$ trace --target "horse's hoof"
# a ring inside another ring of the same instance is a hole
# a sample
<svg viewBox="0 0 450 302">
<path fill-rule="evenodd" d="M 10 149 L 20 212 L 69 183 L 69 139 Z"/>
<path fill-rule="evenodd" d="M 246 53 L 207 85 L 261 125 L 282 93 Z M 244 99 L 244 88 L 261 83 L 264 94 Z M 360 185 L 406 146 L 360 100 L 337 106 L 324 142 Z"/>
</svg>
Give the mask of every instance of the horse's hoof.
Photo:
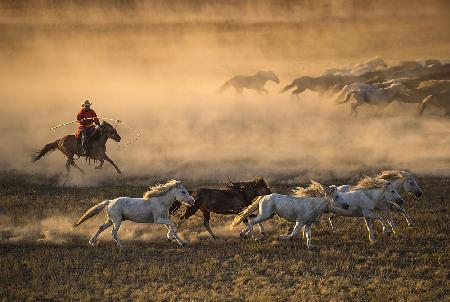
<svg viewBox="0 0 450 302">
<path fill-rule="evenodd" d="M 245 233 L 241 232 L 239 233 L 241 234 L 239 234 L 241 238 L 242 238 L 246 239 L 247 237 Z"/>
<path fill-rule="evenodd" d="M 102 169 L 102 167 L 96 166 L 95 169 Z"/>
<path fill-rule="evenodd" d="M 89 244 L 92 246 L 93 246 L 97 245 L 97 241 L 96 240 L 92 241 L 94 240 L 89 240 Z"/>
<path fill-rule="evenodd" d="M 289 238 L 289 236 L 283 235 L 279 236 L 276 238 L 281 241 L 284 240 L 288 240 Z"/>
<path fill-rule="evenodd" d="M 119 174 L 122 174 L 121 170 L 117 170 L 118 175 Z"/>
<path fill-rule="evenodd" d="M 309 250 L 317 248 L 316 247 L 316 245 L 314 244 L 311 244 L 307 245 L 307 247 L 308 251 Z"/>
<path fill-rule="evenodd" d="M 180 245 L 182 247 L 186 247 L 188 244 L 185 242 L 181 242 Z"/>
<path fill-rule="evenodd" d="M 410 228 L 413 228 L 415 226 L 413 225 L 415 224 L 412 223 L 408 224 L 409 229 Z"/>
</svg>

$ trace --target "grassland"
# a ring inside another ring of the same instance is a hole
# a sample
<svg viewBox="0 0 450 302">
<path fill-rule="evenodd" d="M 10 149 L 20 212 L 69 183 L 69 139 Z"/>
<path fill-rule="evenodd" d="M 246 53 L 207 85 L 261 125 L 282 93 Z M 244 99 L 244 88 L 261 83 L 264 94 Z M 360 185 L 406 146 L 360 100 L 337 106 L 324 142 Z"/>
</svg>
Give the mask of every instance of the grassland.
<svg viewBox="0 0 450 302">
<path fill-rule="evenodd" d="M 232 217 L 212 216 L 212 226 L 221 236 L 217 241 L 202 235 L 201 217 L 197 215 L 179 230 L 191 241 L 189 247 L 183 248 L 166 241 L 163 227 L 140 226 L 139 231 L 125 237 L 125 247 L 119 249 L 110 239 L 109 231 L 102 235 L 98 246 L 90 247 L 86 241 L 104 217 L 99 218 L 91 226 L 76 232 L 70 230 L 70 221 L 74 220 L 95 202 L 104 198 L 120 196 L 140 196 L 146 187 L 131 185 L 126 181 L 121 184 L 103 184 L 93 187 L 66 187 L 58 185 L 58 178 L 22 175 L 9 173 L 0 175 L 0 301 L 96 301 L 100 300 L 113 301 L 125 300 L 146 301 L 250 301 L 397 300 L 419 301 L 449 300 L 449 214 L 450 178 L 418 178 L 426 194 L 418 200 L 407 195 L 407 207 L 416 224 L 415 228 L 407 228 L 405 221 L 397 215 L 398 233 L 391 237 L 382 234 L 381 227 L 377 225 L 377 243 L 370 246 L 362 219 L 337 219 L 338 233 L 332 234 L 324 220 L 312 231 L 318 248 L 308 251 L 302 239 L 279 243 L 275 237 L 286 230 L 287 223 L 277 220 L 271 224 L 266 238 L 260 241 L 243 240 L 223 227 Z M 291 187 L 279 182 L 271 182 L 272 191 L 285 192 Z M 141 234 L 153 230 L 156 234 L 147 240 Z M 126 223 L 121 230 L 124 234 L 134 225 Z M 190 188 L 205 184 L 189 183 Z M 47 232 L 39 233 L 39 228 L 47 228 Z"/>
</svg>

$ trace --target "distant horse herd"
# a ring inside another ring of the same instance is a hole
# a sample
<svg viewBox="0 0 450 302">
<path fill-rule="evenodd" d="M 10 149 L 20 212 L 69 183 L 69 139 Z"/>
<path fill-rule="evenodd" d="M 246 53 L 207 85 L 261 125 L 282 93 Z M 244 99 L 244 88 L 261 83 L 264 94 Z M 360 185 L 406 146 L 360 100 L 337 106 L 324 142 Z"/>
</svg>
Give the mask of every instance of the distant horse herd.
<svg viewBox="0 0 450 302">
<path fill-rule="evenodd" d="M 330 213 L 329 220 L 332 230 L 335 231 L 333 219 L 336 215 L 351 217 L 363 217 L 366 223 L 370 242 L 375 242 L 373 224 L 376 219 L 382 223 L 384 233 L 391 234 L 395 232 L 395 224 L 390 211 L 398 212 L 404 216 L 409 227 L 414 225 L 403 206 L 404 200 L 400 193 L 407 192 L 418 198 L 423 192 L 410 172 L 397 170 L 384 171 L 373 177 L 363 176 L 355 185 L 325 186 L 313 180 L 307 188 L 297 187 L 288 195 L 273 193 L 263 178 L 248 182 L 231 182 L 223 188 L 200 188 L 189 192 L 178 180 L 171 180 L 163 184 L 153 186 L 140 198 L 121 197 L 111 200 L 106 200 L 89 209 L 73 226 L 76 227 L 105 210 L 108 217 L 88 243 L 95 245 L 99 234 L 112 226 L 112 237 L 118 245 L 122 245 L 118 235 L 118 231 L 123 221 L 127 220 L 140 223 L 153 223 L 165 225 L 167 229 L 167 239 L 183 246 L 188 244 L 180 238 L 171 217 L 180 207 L 182 203 L 187 204 L 187 209 L 180 219 L 180 225 L 200 209 L 204 218 L 203 224 L 213 239 L 217 238 L 209 226 L 210 212 L 226 215 L 236 215 L 230 227 L 233 228 L 244 222 L 245 228 L 239 235 L 244 238 L 251 237 L 258 240 L 253 231 L 255 224 L 260 227 L 261 237 L 264 233 L 261 223 L 276 216 L 295 224 L 288 234 L 279 236 L 279 240 L 288 240 L 299 234 L 302 229 L 309 249 L 313 246 L 311 234 L 313 225 L 317 223 L 323 213 Z"/>
<path fill-rule="evenodd" d="M 281 90 L 282 93 L 291 90 L 292 96 L 298 98 L 301 93 L 308 90 L 320 93 L 340 93 L 335 102 L 342 103 L 351 102 L 351 115 L 357 115 L 357 107 L 363 104 L 377 105 L 379 113 L 389 104 L 394 101 L 417 104 L 417 111 L 420 116 L 429 105 L 442 109 L 445 116 L 450 116 L 450 61 L 432 59 L 415 61 L 403 61 L 389 68 L 382 58 L 377 57 L 361 64 L 339 68 L 329 69 L 319 76 L 302 76 L 295 79 Z M 272 81 L 278 84 L 279 80 L 275 73 L 271 71 L 260 71 L 252 76 L 237 75 L 225 82 L 220 89 L 220 92 L 232 85 L 239 94 L 245 89 L 250 89 L 262 92 L 268 93 L 264 86 L 267 81 Z"/>
</svg>

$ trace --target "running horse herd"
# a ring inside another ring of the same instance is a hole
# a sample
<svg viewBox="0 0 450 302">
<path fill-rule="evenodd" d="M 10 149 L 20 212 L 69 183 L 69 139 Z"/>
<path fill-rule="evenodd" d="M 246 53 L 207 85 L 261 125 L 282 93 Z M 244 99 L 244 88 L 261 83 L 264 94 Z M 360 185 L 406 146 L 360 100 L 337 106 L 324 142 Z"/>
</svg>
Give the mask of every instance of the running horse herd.
<svg viewBox="0 0 450 302">
<path fill-rule="evenodd" d="M 74 225 L 74 228 L 105 210 L 107 218 L 88 243 L 95 245 L 99 234 L 112 226 L 112 237 L 118 245 L 122 245 L 118 233 L 121 223 L 126 220 L 141 223 L 154 223 L 164 225 L 168 230 L 167 237 L 170 242 L 174 240 L 181 245 L 187 244 L 178 235 L 171 217 L 184 204 L 188 205 L 180 220 L 179 226 L 200 210 L 203 216 L 204 226 L 213 239 L 217 237 L 210 228 L 210 214 L 236 215 L 230 227 L 232 228 L 244 223 L 246 227 L 240 233 L 241 237 L 258 239 L 253 230 L 254 226 L 258 224 L 261 236 L 264 235 L 263 222 L 277 215 L 287 221 L 295 223 L 287 235 L 278 236 L 280 240 L 288 240 L 303 231 L 309 249 L 312 245 L 311 230 L 323 214 L 327 213 L 332 231 L 335 231 L 333 220 L 334 216 L 363 217 L 367 226 L 370 243 L 375 241 L 373 226 L 375 220 L 381 221 L 385 234 L 393 234 L 396 227 L 390 211 L 401 213 L 410 227 L 414 225 L 403 206 L 404 200 L 399 193 L 408 193 L 418 198 L 423 192 L 410 172 L 397 170 L 389 170 L 372 177 L 364 176 L 355 184 L 325 186 L 313 180 L 307 188 L 297 187 L 288 195 L 273 193 L 263 178 L 248 182 L 232 182 L 221 189 L 211 188 L 199 188 L 189 192 L 177 179 L 151 187 L 142 198 L 122 197 L 101 202 L 87 211 Z M 443 109 L 446 115 L 450 115 L 450 61 L 432 60 L 402 62 L 389 68 L 382 59 L 377 57 L 363 64 L 327 70 L 319 77 L 301 76 L 283 88 L 281 92 L 285 92 L 294 88 L 291 95 L 298 97 L 300 93 L 308 89 L 320 93 L 339 93 L 336 102 L 341 103 L 351 102 L 351 114 L 357 114 L 356 108 L 364 103 L 378 106 L 380 111 L 394 100 L 409 103 L 417 103 L 419 115 L 430 105 Z M 261 71 L 252 76 L 238 75 L 225 82 L 219 90 L 223 91 L 232 85 L 240 94 L 245 88 L 268 93 L 264 86 L 267 81 L 281 82 L 273 71 Z M 72 156 L 82 154 L 72 134 L 45 146 L 34 154 L 33 161 L 38 160 L 49 152 L 58 149 L 68 157 L 66 167 L 68 171 L 71 165 L 79 169 Z M 104 121 L 98 129 L 92 158 L 100 161 L 99 169 L 105 160 L 111 163 L 119 174 L 119 169 L 106 154 L 106 141 L 110 138 L 116 141 L 121 139 L 115 128 Z"/>
<path fill-rule="evenodd" d="M 281 90 L 282 93 L 292 90 L 292 97 L 298 97 L 304 91 L 309 90 L 320 93 L 326 93 L 331 94 L 340 92 L 335 102 L 342 104 L 350 101 L 351 107 L 351 114 L 357 115 L 356 108 L 364 104 L 369 104 L 377 106 L 379 112 L 392 102 L 396 101 L 406 103 L 417 104 L 417 109 L 419 116 L 431 105 L 444 111 L 444 115 L 450 116 L 450 61 L 432 59 L 417 61 L 403 61 L 389 68 L 382 58 L 376 57 L 364 63 L 353 66 L 326 70 L 322 75 L 316 77 L 304 76 L 295 79 Z M 243 89 L 251 89 L 260 92 L 268 92 L 264 87 L 265 83 L 270 80 L 278 84 L 279 80 L 273 71 L 261 71 L 252 76 L 236 75 L 222 85 L 220 92 L 232 85 L 238 93 L 242 93 Z"/>
<path fill-rule="evenodd" d="M 176 179 L 152 187 L 140 198 L 121 197 L 111 200 L 106 200 L 89 209 L 74 225 L 74 228 L 105 210 L 107 218 L 90 240 L 90 244 L 95 245 L 100 234 L 112 225 L 112 236 L 117 245 L 122 246 L 118 233 L 121 223 L 126 220 L 141 223 L 154 223 L 164 225 L 167 229 L 167 240 L 174 241 L 183 246 L 187 244 L 178 235 L 171 217 L 180 207 L 182 203 L 187 204 L 187 209 L 180 219 L 180 225 L 200 209 L 204 217 L 204 226 L 213 238 L 217 238 L 209 226 L 210 212 L 226 215 L 236 215 L 230 227 L 233 228 L 244 222 L 246 228 L 240 232 L 240 237 L 260 239 L 254 235 L 253 226 L 258 225 L 262 237 L 263 233 L 262 223 L 276 215 L 295 224 L 288 234 L 279 236 L 279 240 L 288 240 L 299 234 L 302 229 L 309 249 L 313 246 L 311 235 L 312 226 L 318 222 L 323 213 L 329 213 L 330 229 L 335 230 L 333 219 L 336 215 L 351 217 L 363 217 L 366 223 L 371 243 L 375 242 L 373 224 L 376 219 L 382 223 L 384 233 L 393 234 L 396 227 L 390 211 L 398 212 L 405 217 L 407 224 L 411 227 L 413 223 L 402 205 L 404 201 L 399 192 L 409 193 L 419 198 L 423 193 L 421 189 L 410 172 L 395 170 L 384 171 L 373 177 L 364 176 L 355 185 L 326 186 L 314 181 L 306 188 L 296 187 L 289 196 L 272 192 L 263 178 L 248 182 L 231 183 L 222 189 L 208 188 L 199 188 L 190 192 Z"/>
</svg>

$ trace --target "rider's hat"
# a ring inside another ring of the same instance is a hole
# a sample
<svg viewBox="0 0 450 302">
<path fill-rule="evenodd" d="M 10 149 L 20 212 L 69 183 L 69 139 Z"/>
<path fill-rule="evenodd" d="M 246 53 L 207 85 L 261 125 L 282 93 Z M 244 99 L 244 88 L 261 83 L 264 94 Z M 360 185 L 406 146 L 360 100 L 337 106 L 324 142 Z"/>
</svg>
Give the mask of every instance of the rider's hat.
<svg viewBox="0 0 450 302">
<path fill-rule="evenodd" d="M 83 102 L 81 106 L 83 107 L 87 105 L 90 106 L 93 104 L 88 101 L 90 100 L 86 100 L 85 102 L 84 100 L 84 104 Z"/>
</svg>

